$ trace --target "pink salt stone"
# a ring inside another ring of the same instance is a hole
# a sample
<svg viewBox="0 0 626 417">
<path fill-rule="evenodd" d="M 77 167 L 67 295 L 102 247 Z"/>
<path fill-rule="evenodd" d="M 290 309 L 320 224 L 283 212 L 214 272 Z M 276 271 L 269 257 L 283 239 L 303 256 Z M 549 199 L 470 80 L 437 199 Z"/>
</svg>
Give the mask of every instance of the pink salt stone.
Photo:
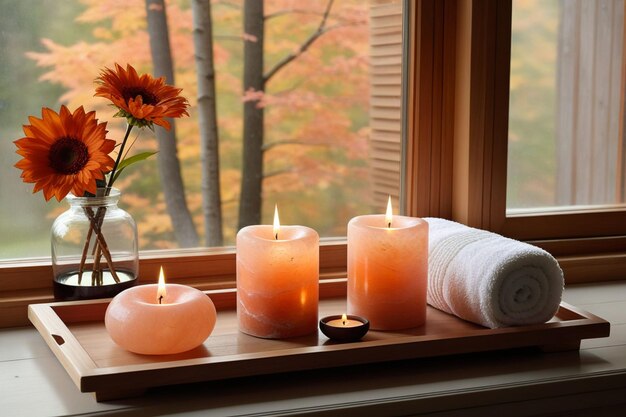
<svg viewBox="0 0 626 417">
<path fill-rule="evenodd" d="M 166 294 L 160 305 L 157 296 L 158 286 L 153 284 L 139 286 L 128 289 L 117 295 L 108 306 L 105 317 L 105 326 L 114 342 L 123 348 L 134 353 L 153 355 L 181 353 L 195 348 L 202 344 L 213 331 L 216 321 L 216 309 L 210 298 L 201 291 L 187 286 L 175 284 L 166 284 Z"/>
<path fill-rule="evenodd" d="M 237 310 L 239 329 L 243 332 L 260 338 L 281 339 L 301 336 L 317 332 L 318 323 L 319 275 L 319 236 L 314 230 L 304 226 L 280 226 L 278 240 L 271 225 L 256 225 L 242 228 L 237 235 Z"/>
<path fill-rule="evenodd" d="M 428 265 L 428 223 L 422 219 L 403 216 L 393 216 L 393 225 L 389 227 L 389 222 L 384 215 L 366 215 L 353 218 L 348 225 L 348 284 L 347 289 L 348 313 L 369 319 L 371 330 L 395 330 L 416 327 L 424 324 L 426 319 L 426 304 Z"/>
</svg>

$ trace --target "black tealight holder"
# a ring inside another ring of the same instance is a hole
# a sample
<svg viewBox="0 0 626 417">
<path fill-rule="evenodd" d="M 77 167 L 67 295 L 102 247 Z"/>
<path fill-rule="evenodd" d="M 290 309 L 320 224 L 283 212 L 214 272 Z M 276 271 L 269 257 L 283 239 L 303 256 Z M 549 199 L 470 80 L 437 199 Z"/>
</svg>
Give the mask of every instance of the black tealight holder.
<svg viewBox="0 0 626 417">
<path fill-rule="evenodd" d="M 360 340 L 369 330 L 370 324 L 368 320 L 362 317 L 354 315 L 345 315 L 345 320 L 343 315 L 333 315 L 322 318 L 319 323 L 320 330 L 331 340 L 339 342 L 351 342 Z"/>
</svg>

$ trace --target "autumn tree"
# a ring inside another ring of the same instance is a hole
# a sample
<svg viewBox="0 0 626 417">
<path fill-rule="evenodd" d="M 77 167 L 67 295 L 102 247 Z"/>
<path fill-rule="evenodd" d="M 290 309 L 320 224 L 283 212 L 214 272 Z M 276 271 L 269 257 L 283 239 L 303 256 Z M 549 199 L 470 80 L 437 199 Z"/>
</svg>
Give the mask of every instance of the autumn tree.
<svg viewBox="0 0 626 417">
<path fill-rule="evenodd" d="M 268 84 L 281 72 L 303 55 L 312 45 L 328 32 L 344 27 L 364 25 L 358 14 L 354 20 L 340 16 L 337 23 L 332 26 L 327 25 L 333 5 L 333 0 L 328 0 L 315 30 L 303 41 L 266 70 L 264 64 L 265 33 L 267 21 L 281 16 L 302 14 L 306 15 L 317 14 L 313 9 L 298 9 L 285 5 L 269 14 L 264 13 L 264 1 L 252 0 L 244 0 L 243 18 L 244 22 L 244 66 L 243 83 L 244 95 L 243 138 L 243 161 L 239 213 L 239 228 L 260 223 L 264 179 L 292 171 L 294 169 L 289 169 L 272 172 L 264 172 L 264 160 L 268 152 L 277 146 L 284 145 L 309 145 L 321 144 L 319 139 L 304 138 L 304 140 L 280 140 L 265 144 L 265 113 L 264 108 L 268 102 L 266 96 Z M 280 6 L 280 1 L 273 4 Z"/>
<path fill-rule="evenodd" d="M 239 212 L 239 228 L 254 224 L 261 224 L 261 204 L 263 173 L 264 110 L 263 106 L 259 106 L 259 100 L 244 100 L 243 113 L 243 160 Z M 249 95 L 253 95 L 265 92 L 265 82 L 263 74 L 264 64 L 264 27 L 265 23 L 264 8 L 264 1 L 254 0 L 244 0 L 243 18 L 244 22 L 244 54 L 243 63 L 244 67 L 243 82 L 243 91 Z"/>
<path fill-rule="evenodd" d="M 193 18 L 193 32 L 198 90 L 198 116 L 200 133 L 202 169 L 202 183 L 203 207 L 206 242 L 207 246 L 223 246 L 222 219 L 219 160 L 217 108 L 217 99 L 215 81 L 213 30 L 211 10 L 211 4 L 209 0 L 192 0 Z"/>
<path fill-rule="evenodd" d="M 211 1 L 216 106 L 219 147 L 214 153 L 220 164 L 203 163 L 200 118 L 210 114 L 200 110 L 202 100 L 200 77 L 204 77 L 196 64 L 197 49 L 194 45 L 193 3 L 187 0 L 164 0 L 176 85 L 190 101 L 190 117 L 176 120 L 177 152 L 187 205 L 200 239 L 210 238 L 213 232 L 198 227 L 204 223 L 206 229 L 202 178 L 208 165 L 218 168 L 224 243 L 232 244 L 238 229 L 239 202 L 247 196 L 240 188 L 243 175 L 242 152 L 243 102 L 263 111 L 262 148 L 255 153 L 262 160 L 260 204 L 268 206 L 284 200 L 281 216 L 287 222 L 303 219 L 323 236 L 345 234 L 345 221 L 368 206 L 367 157 L 368 113 L 368 3 L 358 0 L 345 0 L 333 3 L 320 34 L 304 52 L 301 48 L 319 28 L 329 4 L 327 0 L 318 0 L 304 3 L 287 0 L 266 0 L 263 5 L 263 75 L 267 76 L 276 65 L 293 55 L 269 80 L 263 80 L 263 90 L 242 90 L 244 43 L 254 43 L 255 37 L 246 33 L 243 26 L 243 0 Z M 92 32 L 86 39 L 43 39 L 43 50 L 28 55 L 45 70 L 41 79 L 59 85 L 65 90 L 59 100 L 72 108 L 82 105 L 98 112 L 98 119 L 109 121 L 110 139 L 120 138 L 124 132 L 123 120 L 112 118 L 114 112 L 103 101 L 93 97 L 93 80 L 103 66 L 130 63 L 141 72 L 154 71 L 146 14 L 146 0 L 72 0 L 58 7 L 82 7 L 75 24 Z M 159 165 L 149 160 L 126 171 L 117 183 L 123 191 L 122 203 L 137 221 L 141 248 L 177 248 L 167 203 L 159 185 Z M 150 130 L 142 129 L 135 139 L 135 151 L 158 151 L 158 142 Z M 257 214 L 270 212 L 260 207 Z"/>
<path fill-rule="evenodd" d="M 185 193 L 178 156 L 176 141 L 176 121 L 169 119 L 171 127 L 169 131 L 159 127 L 155 128 L 159 146 L 159 171 L 167 208 L 171 219 L 177 240 L 182 247 L 197 247 L 199 242 L 197 233 L 185 199 Z M 146 0 L 146 8 L 147 22 L 153 66 L 153 72 L 156 77 L 165 77 L 167 83 L 175 86 L 174 74 L 164 0 Z"/>
<path fill-rule="evenodd" d="M 41 39 L 46 52 L 31 52 L 27 55 L 36 61 L 38 65 L 47 68 L 41 79 L 63 86 L 66 92 L 59 99 L 71 107 L 83 106 L 97 110 L 100 119 L 109 121 L 109 137 L 114 139 L 122 137 L 124 127 L 121 119 L 112 118 L 114 111 L 99 99 L 93 99 L 93 79 L 104 66 L 112 66 L 113 62 L 133 64 L 140 72 L 154 71 L 153 51 L 166 59 L 170 54 L 170 61 L 175 62 L 176 86 L 183 88 L 183 93 L 194 105 L 195 73 L 193 69 L 193 45 L 185 40 L 191 31 L 191 11 L 180 7 L 181 2 L 175 1 L 160 2 L 167 7 L 167 14 L 162 14 L 161 26 L 167 21 L 169 39 L 169 52 L 159 45 L 151 49 L 148 28 L 148 13 L 157 11 L 159 4 L 146 4 L 146 0 L 112 0 L 105 2 L 97 0 L 75 0 L 75 5 L 71 7 L 72 2 L 65 2 L 59 7 L 80 9 L 77 2 L 85 6 L 76 19 L 77 25 L 91 30 L 93 39 L 89 41 L 80 40 L 73 44 L 63 45 L 51 39 Z M 188 151 L 195 145 L 194 128 L 196 121 L 191 118 L 178 120 L 176 127 L 176 140 L 160 140 L 164 146 L 172 148 L 173 152 L 164 151 L 151 131 L 144 129 L 135 134 L 134 147 L 136 151 L 160 151 L 161 160 L 171 154 L 180 162 L 157 164 L 155 160 L 139 164 L 127 171 L 117 184 L 124 192 L 122 202 L 133 214 L 138 224 L 141 247 L 162 248 L 198 245 L 198 234 L 192 223 L 200 224 L 202 220 L 200 211 L 201 197 L 192 191 L 199 186 L 193 173 L 200 163 L 197 153 Z M 174 186 L 169 187 L 172 193 L 160 192 L 167 184 L 158 185 L 161 177 Z M 160 172 L 163 165 L 173 167 L 173 175 Z M 73 27 L 66 21 L 67 28 Z M 160 66 L 167 67 L 167 61 Z"/>
</svg>

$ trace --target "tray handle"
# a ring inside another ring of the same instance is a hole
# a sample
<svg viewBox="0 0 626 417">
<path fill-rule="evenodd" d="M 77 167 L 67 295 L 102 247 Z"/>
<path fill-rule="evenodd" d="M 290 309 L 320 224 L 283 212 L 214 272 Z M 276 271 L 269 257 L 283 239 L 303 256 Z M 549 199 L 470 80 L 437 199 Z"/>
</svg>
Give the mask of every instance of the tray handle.
<svg viewBox="0 0 626 417">
<path fill-rule="evenodd" d="M 47 341 L 51 348 L 53 348 L 52 342 L 53 343 L 60 347 L 66 344 L 72 337 L 71 333 L 64 322 L 58 316 L 51 306 L 47 305 L 29 305 L 29 319 Z"/>
<path fill-rule="evenodd" d="M 62 336 L 52 333 L 50 334 L 53 340 L 60 346 L 64 344 L 65 342 L 64 338 Z"/>
<path fill-rule="evenodd" d="M 51 305 L 41 304 L 29 305 L 29 319 L 38 330 L 50 348 L 64 366 L 78 387 L 80 388 L 80 379 L 88 370 L 97 368 L 95 363 L 85 351 L 62 319 L 57 314 Z"/>
</svg>

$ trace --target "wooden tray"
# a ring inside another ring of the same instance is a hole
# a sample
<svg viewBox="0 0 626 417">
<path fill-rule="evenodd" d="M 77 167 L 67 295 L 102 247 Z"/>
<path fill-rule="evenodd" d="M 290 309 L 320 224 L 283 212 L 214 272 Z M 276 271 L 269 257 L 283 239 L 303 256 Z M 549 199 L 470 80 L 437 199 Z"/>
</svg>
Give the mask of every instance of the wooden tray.
<svg viewBox="0 0 626 417">
<path fill-rule="evenodd" d="M 101 401 L 139 395 L 150 387 L 294 371 L 415 358 L 494 350 L 528 346 L 539 346 L 549 351 L 579 349 L 581 339 L 609 336 L 610 326 L 605 320 L 562 302 L 557 314 L 550 322 L 540 325 L 495 329 L 489 329 L 464 321 L 428 306 L 426 325 L 418 328 L 396 332 L 383 332 L 371 331 L 359 342 L 340 344 L 329 341 L 321 332 L 305 337 L 281 340 L 265 340 L 246 335 L 238 331 L 235 308 L 236 294 L 234 290 L 206 291 L 218 309 L 218 320 L 214 331 L 202 346 L 186 353 L 174 355 L 147 356 L 130 353 L 115 345 L 106 331 L 103 320 L 109 300 L 96 300 L 29 305 L 29 318 L 57 357 L 81 392 L 95 392 L 96 400 Z M 319 317 L 345 312 L 346 280 L 334 280 L 320 283 Z"/>
</svg>

